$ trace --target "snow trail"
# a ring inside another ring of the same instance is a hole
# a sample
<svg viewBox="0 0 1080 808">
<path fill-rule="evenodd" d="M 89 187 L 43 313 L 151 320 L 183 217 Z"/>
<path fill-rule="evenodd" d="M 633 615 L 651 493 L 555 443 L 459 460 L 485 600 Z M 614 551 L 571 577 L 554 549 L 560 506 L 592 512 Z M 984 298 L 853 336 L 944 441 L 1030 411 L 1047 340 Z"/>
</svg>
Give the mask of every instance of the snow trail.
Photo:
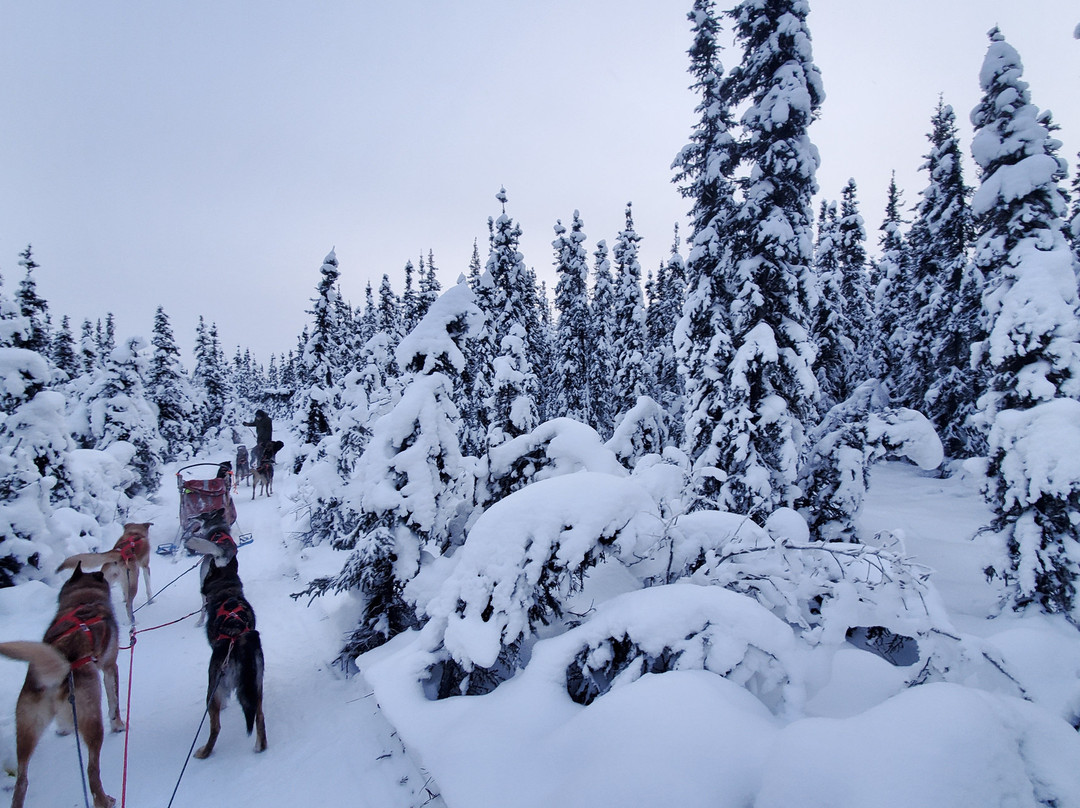
<svg viewBox="0 0 1080 808">
<path fill-rule="evenodd" d="M 173 801 L 175 807 L 220 804 L 287 806 L 349 803 L 362 808 L 411 808 L 431 799 L 423 786 L 428 779 L 407 755 L 361 676 L 346 679 L 329 666 L 341 645 L 340 630 L 318 599 L 309 605 L 291 598 L 314 573 L 302 570 L 306 559 L 286 544 L 279 509 L 288 509 L 289 477 L 281 473 L 273 496 L 251 500 L 250 488 L 242 488 L 235 497 L 238 513 L 234 534 L 251 532 L 254 542 L 239 549 L 239 563 L 246 594 L 255 609 L 266 661 L 263 696 L 269 749 L 256 755 L 238 704 L 232 699 L 222 715 L 222 732 L 212 757 L 204 761 L 190 759 Z M 210 649 L 197 615 L 151 630 L 200 608 L 198 569 L 185 573 L 136 614 L 137 633 L 133 664 L 128 744 L 127 806 L 167 806 L 204 712 Z M 74 740 L 48 732 L 31 761 L 27 807 L 78 808 L 83 804 Z M 40 585 L 3 612 L 2 640 L 40 638 L 55 608 L 55 591 Z M 14 705 L 26 667 L 5 659 L 0 670 L 0 739 L 5 767 L 14 766 Z M 178 522 L 179 496 L 170 472 L 165 477 L 154 512 L 138 515 L 153 522 L 152 545 L 173 541 Z M 102 748 L 102 776 L 107 792 L 120 802 L 125 737 L 108 734 Z M 180 551 L 174 558 L 154 554 L 151 564 L 155 592 L 186 571 L 197 560 Z M 122 650 L 119 660 L 122 710 L 127 700 L 129 652 Z M 118 598 L 114 598 L 125 646 L 129 630 Z M 198 743 L 205 742 L 208 729 L 204 722 Z M 135 605 L 141 607 L 145 593 L 140 593 Z"/>
</svg>

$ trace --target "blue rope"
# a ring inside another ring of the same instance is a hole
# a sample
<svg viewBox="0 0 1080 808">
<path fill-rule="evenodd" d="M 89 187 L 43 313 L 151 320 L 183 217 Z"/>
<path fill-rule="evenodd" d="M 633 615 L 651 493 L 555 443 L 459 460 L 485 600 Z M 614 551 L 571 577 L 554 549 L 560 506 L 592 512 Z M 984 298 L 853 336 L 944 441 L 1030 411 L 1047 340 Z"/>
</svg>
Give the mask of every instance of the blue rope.
<svg viewBox="0 0 1080 808">
<path fill-rule="evenodd" d="M 90 808 L 90 802 L 88 794 L 88 787 L 79 737 L 80 731 L 77 714 L 75 694 L 74 671 L 70 669 L 69 674 L 69 699 L 72 709 L 75 728 L 75 737 L 77 749 L 80 772 L 86 808 Z"/>
</svg>

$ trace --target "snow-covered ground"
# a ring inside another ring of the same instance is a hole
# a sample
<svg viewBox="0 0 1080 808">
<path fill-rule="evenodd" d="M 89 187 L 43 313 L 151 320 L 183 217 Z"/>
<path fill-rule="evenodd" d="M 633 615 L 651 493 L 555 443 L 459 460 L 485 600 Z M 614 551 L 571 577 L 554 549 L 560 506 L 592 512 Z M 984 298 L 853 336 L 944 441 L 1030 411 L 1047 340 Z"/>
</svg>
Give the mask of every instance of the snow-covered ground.
<svg viewBox="0 0 1080 808">
<path fill-rule="evenodd" d="M 297 602 L 290 597 L 315 576 L 337 572 L 344 556 L 324 547 L 301 549 L 287 535 L 294 479 L 280 472 L 273 497 L 251 501 L 249 488 L 239 493 L 237 530 L 255 538 L 240 554 L 240 572 L 256 612 L 267 659 L 265 708 L 269 749 L 256 756 L 235 703 L 223 713 L 223 734 L 210 760 L 189 762 L 172 805 L 259 805 L 448 806 L 460 808 L 523 806 L 853 806 L 1037 806 L 1080 806 L 1080 741 L 1068 722 L 1080 715 L 1080 632 L 1062 621 L 1039 615 L 998 614 L 997 591 L 982 572 L 994 557 L 986 537 L 972 538 L 989 516 L 972 482 L 961 478 L 941 479 L 902 462 L 877 466 L 861 521 L 862 534 L 899 533 L 907 553 L 936 571 L 932 579 L 967 655 L 980 654 L 995 665 L 972 666 L 971 679 L 904 687 L 913 672 L 851 646 L 811 652 L 792 641 L 788 627 L 749 598 L 714 587 L 671 585 L 617 596 L 577 629 L 536 643 L 526 670 L 488 695 L 428 701 L 414 675 L 426 658 L 417 633 L 404 634 L 359 661 L 364 674 L 346 679 L 330 665 L 359 608 L 347 594 Z M 125 741 L 129 746 L 126 804 L 167 806 L 202 717 L 209 650 L 195 617 L 152 631 L 147 629 L 198 609 L 197 572 L 181 577 L 136 615 L 140 632 L 134 653 L 128 734 L 107 736 L 102 757 L 103 783 L 120 804 Z M 724 649 L 728 630 L 772 638 L 769 650 L 788 678 L 744 686 L 701 669 L 646 675 L 580 707 L 566 694 L 566 656 L 587 633 L 614 616 L 637 623 L 702 615 L 714 633 L 714 647 Z M 83 806 L 74 739 L 47 734 L 31 763 L 28 806 Z M 56 591 L 42 583 L 0 590 L 0 640 L 38 638 L 54 612 Z M 0 659 L 0 757 L 13 769 L 13 708 L 24 672 L 22 664 Z M 175 540 L 179 500 L 168 476 L 156 511 L 131 515 L 154 523 L 153 543 Z M 156 590 L 190 567 L 191 559 L 153 556 L 152 573 Z M 768 687 L 785 690 L 785 709 L 769 709 Z M 121 701 L 127 699 L 129 654 L 121 652 Z"/>
</svg>

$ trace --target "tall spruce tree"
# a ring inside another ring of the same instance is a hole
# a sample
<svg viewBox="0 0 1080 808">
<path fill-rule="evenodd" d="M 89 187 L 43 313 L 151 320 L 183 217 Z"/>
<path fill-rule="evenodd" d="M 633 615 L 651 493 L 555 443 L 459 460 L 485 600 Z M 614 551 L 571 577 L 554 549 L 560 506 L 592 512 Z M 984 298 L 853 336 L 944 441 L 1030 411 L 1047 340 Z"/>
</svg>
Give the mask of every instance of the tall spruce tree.
<svg viewBox="0 0 1080 808">
<path fill-rule="evenodd" d="M 491 393 L 485 403 L 488 414 L 487 447 L 497 446 L 506 440 L 531 431 L 538 423 L 538 382 L 534 364 L 535 354 L 533 350 L 538 324 L 534 278 L 525 265 L 523 256 L 518 249 L 522 230 L 505 212 L 507 197 L 505 189 L 500 189 L 497 198 L 503 206 L 502 214 L 493 222 L 491 249 L 485 270 L 491 281 L 491 297 L 478 296 L 478 303 L 489 306 L 484 315 L 489 319 L 495 354 L 490 369 L 479 369 L 489 373 Z"/>
<path fill-rule="evenodd" d="M 625 227 L 618 235 L 612 253 L 614 262 L 615 336 L 613 351 L 616 361 L 614 385 L 612 396 L 616 414 L 624 414 L 635 405 L 639 396 L 650 395 L 654 392 L 654 378 L 647 363 L 646 309 L 641 285 L 642 273 L 638 257 L 638 244 L 641 238 L 634 229 L 631 206 L 628 202 L 625 212 Z"/>
<path fill-rule="evenodd" d="M 52 361 L 57 368 L 63 375 L 64 379 L 69 380 L 75 378 L 81 372 L 81 363 L 76 351 L 74 337 L 71 329 L 69 316 L 63 315 L 60 327 L 55 333 L 50 346 L 50 353 Z"/>
<path fill-rule="evenodd" d="M 558 315 L 556 327 L 557 361 L 556 385 L 557 389 L 553 415 L 569 417 L 587 424 L 592 423 L 592 405 L 588 383 L 590 359 L 595 346 L 591 342 L 588 279 L 589 268 L 582 222 L 578 210 L 574 212 L 569 234 L 560 221 L 554 226 L 556 237 L 553 244 L 557 277 L 555 305 Z"/>
<path fill-rule="evenodd" d="M 979 402 L 990 425 L 988 474 L 985 495 L 994 512 L 993 526 L 1006 538 L 1014 607 L 1035 603 L 1047 611 L 1077 615 L 1076 583 L 1080 570 L 1080 475 L 1060 472 L 1075 466 L 1075 458 L 1068 454 L 1080 439 L 1080 306 L 1077 295 L 1076 259 L 1065 236 L 1066 196 L 1060 185 L 1066 178 L 1066 166 L 1056 153 L 1061 143 L 1052 137 L 1051 120 L 1032 103 L 1019 56 L 995 27 L 980 75 L 983 97 L 970 116 L 975 130 L 971 152 L 982 174 L 971 204 L 976 220 L 975 262 L 987 281 L 981 301 L 987 336 L 978 359 L 989 363 L 989 389 Z"/>
<path fill-rule="evenodd" d="M 851 327 L 850 335 L 853 343 L 853 361 L 848 370 L 845 398 L 870 376 L 873 334 L 877 331 L 870 297 L 866 247 L 866 233 L 857 198 L 857 187 L 854 179 L 850 179 L 841 191 L 840 209 L 836 233 L 844 315 Z"/>
<path fill-rule="evenodd" d="M 341 371 L 337 365 L 341 348 L 342 333 L 337 317 L 339 313 L 337 284 L 340 274 L 335 251 L 331 250 L 320 267 L 320 277 L 310 312 L 312 319 L 310 332 L 301 357 L 308 382 L 307 388 L 301 391 L 298 409 L 301 449 L 297 452 L 296 471 L 323 438 L 330 434 L 336 394 L 336 375 Z"/>
<path fill-rule="evenodd" d="M 24 268 L 25 274 L 19 285 L 16 295 L 19 310 L 28 323 L 28 333 L 17 343 L 16 347 L 26 348 L 44 356 L 48 356 L 51 337 L 47 326 L 48 320 L 48 304 L 38 293 L 33 273 L 39 266 L 32 256 L 32 245 L 28 245 L 20 255 L 19 265 Z"/>
<path fill-rule="evenodd" d="M 592 357 L 588 367 L 586 381 L 592 406 L 590 425 L 602 436 L 609 437 L 613 432 L 615 412 L 612 401 L 616 361 L 614 353 L 615 331 L 614 308 L 614 290 L 608 250 L 606 241 L 602 240 L 597 243 L 593 256 L 593 285 L 590 303 L 590 343 L 592 347 Z"/>
<path fill-rule="evenodd" d="M 852 336 L 855 329 L 849 319 L 845 305 L 839 224 L 835 202 L 822 200 L 819 212 L 815 256 L 815 268 L 818 280 L 819 292 L 813 314 L 812 330 L 817 349 L 816 376 L 820 390 L 822 411 L 827 411 L 848 397 L 851 387 L 850 372 L 856 361 L 856 344 Z"/>
<path fill-rule="evenodd" d="M 923 192 L 909 236 L 911 274 L 907 334 L 903 364 L 904 370 L 898 385 L 904 405 L 925 412 L 928 408 L 927 393 L 935 386 L 935 424 L 944 429 L 953 425 L 950 453 L 956 453 L 964 443 L 956 437 L 974 406 L 973 385 L 969 385 L 967 406 L 957 399 L 965 368 L 971 367 L 962 354 L 970 349 L 971 341 L 978 338 L 969 328 L 955 335 L 944 334 L 943 325 L 953 317 L 966 281 L 972 225 L 968 202 L 970 191 L 963 181 L 960 149 L 953 109 L 939 100 L 928 137 L 931 147 L 922 168 L 928 171 L 930 180 Z M 968 304 L 977 303 L 978 284 L 966 290 Z M 947 377 L 951 378 L 947 392 L 939 389 Z"/>
<path fill-rule="evenodd" d="M 909 279 L 906 238 L 903 231 L 902 196 L 893 172 L 888 188 L 886 207 L 882 223 L 879 228 L 879 256 L 871 265 L 871 283 L 877 328 L 871 367 L 873 374 L 884 381 L 885 387 L 890 393 L 895 390 L 902 366 L 903 348 L 906 338 L 903 332 L 903 316 L 908 301 Z"/>
<path fill-rule="evenodd" d="M 677 224 L 669 259 L 658 268 L 655 286 L 655 300 L 651 302 L 647 314 L 648 347 L 649 353 L 648 365 L 651 369 L 655 387 L 653 396 L 676 423 L 682 424 L 683 379 L 678 370 L 678 364 L 675 354 L 674 336 L 686 297 L 686 272 L 684 260 L 679 251 L 680 242 Z"/>
<path fill-rule="evenodd" d="M 723 415 L 723 375 L 733 355 L 729 317 L 734 297 L 728 285 L 731 276 L 730 229 L 735 209 L 734 175 L 740 159 L 730 98 L 725 88 L 718 37 L 722 29 L 712 0 L 696 0 L 689 15 L 694 36 L 689 71 L 694 80 L 691 88 L 700 96 L 696 109 L 699 118 L 689 141 L 672 163 L 681 194 L 692 202 L 690 214 L 692 228 L 686 265 L 686 301 L 675 335 L 676 356 L 683 370 L 686 401 L 684 420 L 684 446 L 698 472 L 697 492 L 708 505 L 718 501 L 724 474 L 720 470 L 722 446 L 726 443 L 721 422 Z"/>
<path fill-rule="evenodd" d="M 151 343 L 153 349 L 147 374 L 146 397 L 157 409 L 157 424 L 158 432 L 164 442 L 163 459 L 167 461 L 190 456 L 197 436 L 196 426 L 194 421 L 197 410 L 191 385 L 180 359 L 180 352 L 176 344 L 169 320 L 162 306 L 158 306 L 155 315 Z"/>
<path fill-rule="evenodd" d="M 813 221 L 811 199 L 817 189 L 815 175 L 820 158 L 807 133 L 824 97 L 819 72 L 812 60 L 811 38 L 806 23 L 808 8 L 804 0 L 744 1 L 731 11 L 736 39 L 743 47 L 743 60 L 724 84 L 731 105 L 748 105 L 742 117 L 739 153 L 744 170 L 737 179 L 741 195 L 731 220 L 727 285 L 734 293 L 730 308 L 731 358 L 722 369 L 716 417 L 719 421 L 718 466 L 725 474 L 718 503 L 725 509 L 764 518 L 777 507 L 795 504 L 798 468 L 805 451 L 806 428 L 817 415 L 818 385 L 812 371 L 816 350 L 809 332 L 809 313 L 815 304 L 816 286 L 812 271 Z"/>
</svg>

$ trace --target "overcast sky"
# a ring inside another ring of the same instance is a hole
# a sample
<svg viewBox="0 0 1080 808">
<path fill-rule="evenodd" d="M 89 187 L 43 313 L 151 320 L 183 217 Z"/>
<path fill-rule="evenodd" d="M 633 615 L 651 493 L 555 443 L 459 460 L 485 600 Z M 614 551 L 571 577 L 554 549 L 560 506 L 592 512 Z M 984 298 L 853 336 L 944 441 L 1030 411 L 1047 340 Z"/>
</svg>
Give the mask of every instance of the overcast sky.
<svg viewBox="0 0 1080 808">
<path fill-rule="evenodd" d="M 670 162 L 691 134 L 696 100 L 688 89 L 689 0 L 322 0 L 312 3 L 271 0 L 0 1 L 0 166 L 0 273 L 9 292 L 22 277 L 17 253 L 33 243 L 39 292 L 49 301 L 55 324 L 66 313 L 74 326 L 115 313 L 119 335 L 150 334 L 155 308 L 164 305 L 188 364 L 197 317 L 217 323 L 226 353 L 249 346 L 261 362 L 296 345 L 326 252 L 336 247 L 345 298 L 361 305 L 368 281 L 376 288 L 385 272 L 400 294 L 405 263 L 433 251 L 444 289 L 466 269 L 476 239 L 486 259 L 487 218 L 500 213 L 495 194 L 505 185 L 509 212 L 522 226 L 524 259 L 554 289 L 552 226 L 581 210 L 590 253 L 599 238 L 613 243 L 632 200 L 643 268 L 654 270 L 669 252 L 674 226 L 689 208 L 671 182 Z M 997 23 L 1021 56 L 1036 105 L 1053 110 L 1070 167 L 1080 146 L 1080 43 L 1071 36 L 1080 18 L 1076 0 L 811 0 L 810 28 L 826 94 L 821 117 L 809 130 L 821 153 L 820 192 L 832 200 L 854 176 L 872 245 L 876 242 L 890 171 L 895 170 L 909 206 L 927 181 L 919 170 L 938 94 L 956 109 L 966 150 L 989 28 Z M 730 67 L 740 58 L 730 49 L 722 59 Z"/>
</svg>

